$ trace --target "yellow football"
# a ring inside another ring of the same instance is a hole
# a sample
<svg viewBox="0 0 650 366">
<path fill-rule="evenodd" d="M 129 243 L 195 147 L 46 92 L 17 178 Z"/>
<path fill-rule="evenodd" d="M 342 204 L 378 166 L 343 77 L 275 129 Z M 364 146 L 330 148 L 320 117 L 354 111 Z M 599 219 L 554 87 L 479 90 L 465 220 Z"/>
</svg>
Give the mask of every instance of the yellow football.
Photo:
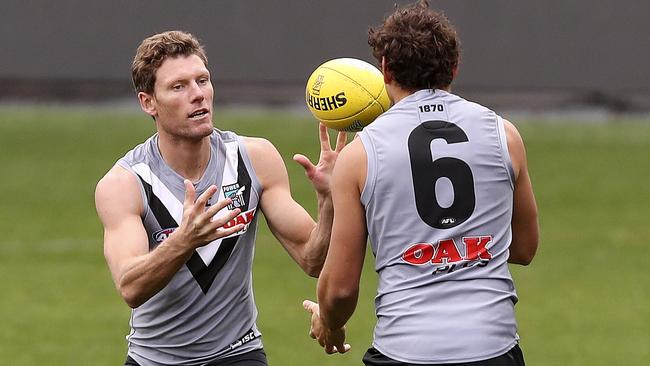
<svg viewBox="0 0 650 366">
<path fill-rule="evenodd" d="M 325 62 L 314 71 L 309 78 L 306 87 L 306 103 L 313 116 L 328 127 L 336 130 L 352 132 L 361 130 L 373 121 L 390 107 L 390 101 L 386 92 L 382 73 L 375 67 L 364 61 L 352 58 L 339 58 Z"/>
</svg>

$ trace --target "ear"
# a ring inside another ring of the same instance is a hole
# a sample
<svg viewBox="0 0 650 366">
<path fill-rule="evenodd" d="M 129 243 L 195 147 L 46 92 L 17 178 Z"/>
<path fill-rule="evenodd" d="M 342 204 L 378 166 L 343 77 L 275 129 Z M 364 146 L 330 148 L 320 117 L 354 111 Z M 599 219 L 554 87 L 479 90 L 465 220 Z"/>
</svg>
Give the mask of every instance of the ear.
<svg viewBox="0 0 650 366">
<path fill-rule="evenodd" d="M 143 92 L 139 92 L 138 95 L 138 99 L 140 103 L 141 109 L 146 113 L 155 118 L 157 114 L 156 105 L 153 95 Z"/>
<path fill-rule="evenodd" d="M 388 70 L 386 65 L 387 63 L 385 57 L 386 56 L 382 56 L 381 65 L 381 69 L 384 79 L 384 83 L 386 84 L 390 84 L 392 81 L 392 75 L 389 70 Z"/>
<path fill-rule="evenodd" d="M 458 74 L 459 68 L 459 64 L 457 63 L 452 70 L 452 80 L 455 80 Z"/>
</svg>

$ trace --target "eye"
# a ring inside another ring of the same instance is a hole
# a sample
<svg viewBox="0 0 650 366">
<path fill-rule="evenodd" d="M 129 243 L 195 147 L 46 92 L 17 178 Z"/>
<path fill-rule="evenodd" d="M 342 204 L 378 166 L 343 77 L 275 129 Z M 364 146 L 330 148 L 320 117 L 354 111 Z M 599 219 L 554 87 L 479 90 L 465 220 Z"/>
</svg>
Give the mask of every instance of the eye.
<svg viewBox="0 0 650 366">
<path fill-rule="evenodd" d="M 207 78 L 200 78 L 198 81 L 198 82 L 200 85 L 204 85 L 208 84 L 209 80 L 209 78 L 205 77 Z"/>
<path fill-rule="evenodd" d="M 174 84 L 173 86 L 172 84 L 172 89 L 176 91 L 182 90 L 183 86 L 182 84 Z"/>
</svg>

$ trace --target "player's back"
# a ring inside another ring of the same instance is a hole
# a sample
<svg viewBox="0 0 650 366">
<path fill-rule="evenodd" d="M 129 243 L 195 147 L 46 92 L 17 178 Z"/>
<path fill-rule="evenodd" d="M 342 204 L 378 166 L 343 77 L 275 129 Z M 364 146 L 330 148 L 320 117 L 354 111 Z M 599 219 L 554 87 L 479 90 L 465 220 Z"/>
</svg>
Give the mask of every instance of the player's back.
<svg viewBox="0 0 650 366">
<path fill-rule="evenodd" d="M 368 231 L 380 279 L 376 303 L 377 322 L 373 346 L 387 356 L 403 362 L 422 363 L 468 362 L 490 358 L 504 353 L 517 342 L 514 308 L 516 294 L 507 265 L 508 249 L 511 239 L 513 176 L 502 119 L 488 109 L 441 90 L 421 90 L 403 99 L 359 134 L 368 156 L 368 173 L 361 199 L 366 209 Z"/>
</svg>

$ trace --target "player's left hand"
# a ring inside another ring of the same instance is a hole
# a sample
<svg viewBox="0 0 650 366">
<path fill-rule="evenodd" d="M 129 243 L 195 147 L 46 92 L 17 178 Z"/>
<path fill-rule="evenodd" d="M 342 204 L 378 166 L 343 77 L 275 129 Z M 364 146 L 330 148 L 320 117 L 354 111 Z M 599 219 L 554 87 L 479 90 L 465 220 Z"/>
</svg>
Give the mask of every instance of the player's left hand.
<svg viewBox="0 0 650 366">
<path fill-rule="evenodd" d="M 319 125 L 319 136 L 321 148 L 319 160 L 315 166 L 306 156 L 299 154 L 294 154 L 293 159 L 305 169 L 305 174 L 312 183 L 316 191 L 321 194 L 329 195 L 330 191 L 330 180 L 333 168 L 339 153 L 345 145 L 347 140 L 347 135 L 344 131 L 338 133 L 336 145 L 332 151 L 329 135 L 326 126 L 321 123 Z"/>
<path fill-rule="evenodd" d="M 348 352 L 351 348 L 350 344 L 345 343 L 345 327 L 334 330 L 328 329 L 322 322 L 319 311 L 319 304 L 309 300 L 303 300 L 303 306 L 311 315 L 311 325 L 309 334 L 311 338 L 316 339 L 318 342 L 324 349 L 327 354 L 342 353 Z"/>
</svg>

